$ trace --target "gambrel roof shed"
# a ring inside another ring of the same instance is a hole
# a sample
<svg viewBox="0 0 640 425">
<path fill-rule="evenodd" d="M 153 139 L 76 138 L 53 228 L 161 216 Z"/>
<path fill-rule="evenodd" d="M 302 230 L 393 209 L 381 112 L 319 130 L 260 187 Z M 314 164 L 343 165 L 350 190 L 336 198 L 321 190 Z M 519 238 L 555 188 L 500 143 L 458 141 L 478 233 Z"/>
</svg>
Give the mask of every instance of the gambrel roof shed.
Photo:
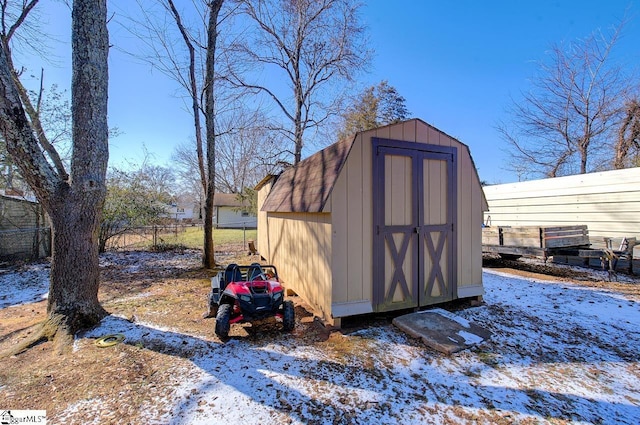
<svg viewBox="0 0 640 425">
<path fill-rule="evenodd" d="M 340 318 L 360 314 L 426 306 L 460 298 L 482 296 L 482 261 L 481 228 L 487 205 L 478 176 L 467 146 L 421 120 L 412 120 L 363 132 L 328 147 L 283 172 L 280 176 L 267 176 L 258 186 L 258 250 L 266 260 L 276 265 L 286 286 L 304 299 L 329 323 L 339 323 Z"/>
</svg>

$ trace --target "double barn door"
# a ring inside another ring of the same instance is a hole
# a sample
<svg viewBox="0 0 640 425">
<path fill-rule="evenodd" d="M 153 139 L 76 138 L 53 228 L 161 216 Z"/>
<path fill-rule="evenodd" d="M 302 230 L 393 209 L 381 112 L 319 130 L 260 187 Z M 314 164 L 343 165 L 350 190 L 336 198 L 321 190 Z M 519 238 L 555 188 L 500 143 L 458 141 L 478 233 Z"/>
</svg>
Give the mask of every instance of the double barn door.
<svg viewBox="0 0 640 425">
<path fill-rule="evenodd" d="M 456 245 L 457 153 L 456 148 L 373 138 L 373 208 L 374 236 L 373 257 L 374 279 L 373 286 L 374 310 L 386 311 L 423 306 L 451 300 L 456 292 Z"/>
</svg>

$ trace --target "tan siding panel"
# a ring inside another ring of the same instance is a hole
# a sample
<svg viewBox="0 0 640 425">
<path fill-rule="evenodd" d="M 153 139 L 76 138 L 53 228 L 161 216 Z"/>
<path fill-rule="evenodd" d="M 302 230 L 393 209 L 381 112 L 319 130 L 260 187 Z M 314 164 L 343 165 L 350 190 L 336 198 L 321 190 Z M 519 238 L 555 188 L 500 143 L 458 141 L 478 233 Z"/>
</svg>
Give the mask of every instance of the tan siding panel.
<svg viewBox="0 0 640 425">
<path fill-rule="evenodd" d="M 418 123 L 416 127 L 415 136 L 415 140 L 420 143 L 428 144 L 429 142 L 429 133 L 430 135 L 429 127 L 421 123 Z"/>
<path fill-rule="evenodd" d="M 441 145 L 440 138 L 441 133 L 434 128 L 429 126 L 427 132 L 428 130 L 428 143 L 431 144 L 437 145 Z"/>
<path fill-rule="evenodd" d="M 403 124 L 403 140 L 414 142 L 416 141 L 416 133 L 418 122 L 416 121 L 409 121 Z"/>
<path fill-rule="evenodd" d="M 276 266 L 284 282 L 285 287 L 292 289 L 310 304 L 316 306 L 318 312 L 329 319 L 331 304 L 331 258 L 331 246 L 327 244 L 331 239 L 331 227 L 329 214 L 319 213 L 270 213 L 269 226 L 275 239 L 272 245 L 272 261 Z"/>
<path fill-rule="evenodd" d="M 347 254 L 349 258 L 349 263 L 347 275 L 348 289 L 347 299 L 343 301 L 357 301 L 363 299 L 362 276 L 363 250 L 362 243 L 363 237 L 362 218 L 363 214 L 362 193 L 364 189 L 362 175 L 362 144 L 356 142 L 348 159 L 346 171 L 342 174 L 347 174 L 348 199 L 347 197 L 348 209 L 347 213 L 348 221 Z"/>
<path fill-rule="evenodd" d="M 362 275 L 360 284 L 363 290 L 362 299 L 372 300 L 373 288 L 373 266 L 372 262 L 373 254 L 373 203 L 372 180 L 372 147 L 370 137 L 365 138 L 361 134 L 360 141 L 362 148 L 362 172 L 363 192 L 362 205 L 363 203 L 362 228 L 362 236 L 363 262 L 361 266 L 361 271 Z"/>
<path fill-rule="evenodd" d="M 389 127 L 384 127 L 382 128 L 381 128 L 374 130 L 375 136 L 376 137 L 389 139 L 390 137 L 390 131 Z"/>
<path fill-rule="evenodd" d="M 474 248 L 472 251 L 471 266 L 472 273 L 470 281 L 458 280 L 461 282 L 461 286 L 468 285 L 482 285 L 482 251 L 476 247 L 481 247 L 482 243 L 482 230 L 481 226 L 477 226 L 477 222 L 482 222 L 483 218 L 483 195 L 480 183 L 474 172 L 473 181 L 471 184 L 473 188 L 472 193 L 471 216 L 471 243 Z"/>
<path fill-rule="evenodd" d="M 399 140 L 405 140 L 403 136 L 403 131 L 404 125 L 395 125 L 389 127 L 389 137 L 390 139 Z"/>
<path fill-rule="evenodd" d="M 269 236 L 268 238 L 269 231 L 267 217 L 267 213 L 260 210 L 272 186 L 272 183 L 266 183 L 258 192 L 257 206 L 258 216 L 257 218 L 258 222 L 256 247 L 259 253 L 268 261 L 270 257 L 269 246 Z"/>
<path fill-rule="evenodd" d="M 465 147 L 458 146 L 458 186 L 459 190 L 458 197 L 458 266 L 458 280 L 459 286 L 464 286 L 472 283 L 473 278 L 472 261 L 474 254 L 474 247 L 477 252 L 481 245 L 473 245 L 473 236 L 472 232 L 474 226 L 472 212 L 473 212 L 472 197 L 472 185 L 470 169 L 470 159 L 468 155 L 465 155 Z"/>
</svg>

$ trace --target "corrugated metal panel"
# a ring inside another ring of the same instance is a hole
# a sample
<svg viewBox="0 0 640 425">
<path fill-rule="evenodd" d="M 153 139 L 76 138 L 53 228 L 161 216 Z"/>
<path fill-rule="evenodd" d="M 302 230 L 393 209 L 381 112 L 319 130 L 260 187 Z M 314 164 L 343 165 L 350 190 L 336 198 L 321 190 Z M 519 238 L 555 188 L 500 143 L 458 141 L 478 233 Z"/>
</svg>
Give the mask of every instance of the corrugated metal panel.
<svg viewBox="0 0 640 425">
<path fill-rule="evenodd" d="M 640 168 L 627 169 L 499 185 L 485 187 L 484 191 L 489 204 L 489 211 L 485 213 L 485 221 L 496 226 L 562 225 L 573 225 L 584 224 L 588 226 L 591 242 L 595 248 L 603 245 L 602 237 L 640 237 Z"/>
</svg>

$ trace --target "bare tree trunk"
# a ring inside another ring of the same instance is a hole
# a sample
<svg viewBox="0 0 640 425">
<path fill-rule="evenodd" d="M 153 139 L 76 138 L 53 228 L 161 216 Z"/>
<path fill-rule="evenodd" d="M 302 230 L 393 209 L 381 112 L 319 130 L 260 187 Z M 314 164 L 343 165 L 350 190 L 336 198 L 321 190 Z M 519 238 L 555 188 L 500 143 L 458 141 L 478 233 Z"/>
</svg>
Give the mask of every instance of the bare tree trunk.
<svg viewBox="0 0 640 425">
<path fill-rule="evenodd" d="M 301 160 L 303 145 L 303 134 L 304 132 L 302 118 L 302 112 L 303 102 L 302 98 L 301 89 L 296 88 L 296 103 L 294 119 L 294 140 L 295 144 L 294 157 L 294 165 L 297 165 Z"/>
<path fill-rule="evenodd" d="M 70 333 L 97 323 L 106 313 L 98 301 L 97 295 L 99 286 L 98 237 L 102 210 L 106 193 L 106 172 L 108 160 L 107 98 L 108 92 L 108 33 L 106 23 L 106 0 L 77 0 L 73 2 L 72 19 L 72 50 L 73 54 L 72 95 L 73 146 L 70 184 L 61 183 L 52 198 L 49 213 L 54 228 L 51 279 L 48 310 L 50 318 L 60 314 Z"/>
<path fill-rule="evenodd" d="M 215 264 L 213 238 L 213 203 L 215 191 L 215 162 L 216 154 L 215 150 L 216 146 L 214 88 L 215 74 L 215 58 L 217 38 L 217 22 L 219 13 L 224 0 L 212 0 L 209 5 L 209 19 L 207 33 L 207 49 L 206 66 L 205 89 L 205 108 L 207 151 L 207 185 L 205 201 L 205 210 L 204 233 L 205 237 L 204 246 L 203 265 L 208 268 L 213 268 Z"/>
<path fill-rule="evenodd" d="M 100 209 L 96 208 L 94 203 L 85 201 L 81 192 L 72 194 L 67 188 L 65 196 L 52 203 L 53 212 L 51 216 L 53 228 L 53 244 L 50 291 L 47 310 L 50 318 L 59 321 L 67 327 L 70 335 L 80 329 L 92 326 L 107 314 L 98 301 L 99 275 L 97 230 L 100 222 Z"/>
</svg>

